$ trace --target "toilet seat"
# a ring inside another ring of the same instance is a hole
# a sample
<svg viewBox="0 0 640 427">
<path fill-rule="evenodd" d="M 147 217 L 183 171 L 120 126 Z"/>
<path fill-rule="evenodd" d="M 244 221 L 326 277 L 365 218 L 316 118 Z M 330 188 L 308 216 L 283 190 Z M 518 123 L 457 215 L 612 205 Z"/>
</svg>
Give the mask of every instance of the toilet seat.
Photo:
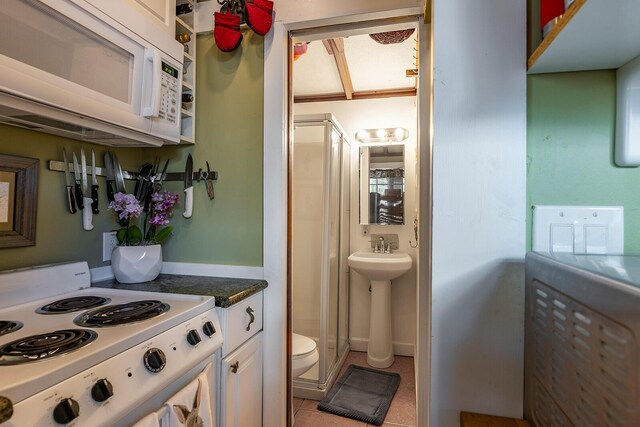
<svg viewBox="0 0 640 427">
<path fill-rule="evenodd" d="M 319 355 L 315 341 L 305 336 L 293 333 L 292 334 L 292 354 L 291 358 L 292 366 L 292 377 L 296 378 L 308 371 L 319 361 Z"/>
<path fill-rule="evenodd" d="M 294 333 L 292 333 L 292 359 L 294 360 L 304 358 L 316 351 L 316 345 L 315 341 L 308 337 Z"/>
</svg>

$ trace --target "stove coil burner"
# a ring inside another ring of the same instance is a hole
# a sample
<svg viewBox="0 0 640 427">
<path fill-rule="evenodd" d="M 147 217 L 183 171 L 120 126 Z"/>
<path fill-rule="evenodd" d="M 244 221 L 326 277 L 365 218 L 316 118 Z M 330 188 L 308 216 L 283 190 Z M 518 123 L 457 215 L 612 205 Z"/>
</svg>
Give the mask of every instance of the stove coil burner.
<svg viewBox="0 0 640 427">
<path fill-rule="evenodd" d="M 36 310 L 37 313 L 44 314 L 62 314 L 71 312 L 84 310 L 95 307 L 107 304 L 112 300 L 108 298 L 93 296 L 80 296 L 78 297 L 72 297 L 56 301 L 46 305 Z"/>
<path fill-rule="evenodd" d="M 82 314 L 74 319 L 74 323 L 80 326 L 91 327 L 105 327 L 131 324 L 158 316 L 170 310 L 170 305 L 157 300 L 143 300 L 133 302 L 102 307 Z"/>
<path fill-rule="evenodd" d="M 0 346 L 0 365 L 13 365 L 42 360 L 60 356 L 86 346 L 97 338 L 98 334 L 90 330 L 74 329 L 67 329 L 36 335 L 28 336 Z"/>
<path fill-rule="evenodd" d="M 14 321 L 10 321 L 0 320 L 0 336 L 2 336 L 16 331 L 22 328 L 23 327 L 23 323 L 22 322 Z"/>
</svg>

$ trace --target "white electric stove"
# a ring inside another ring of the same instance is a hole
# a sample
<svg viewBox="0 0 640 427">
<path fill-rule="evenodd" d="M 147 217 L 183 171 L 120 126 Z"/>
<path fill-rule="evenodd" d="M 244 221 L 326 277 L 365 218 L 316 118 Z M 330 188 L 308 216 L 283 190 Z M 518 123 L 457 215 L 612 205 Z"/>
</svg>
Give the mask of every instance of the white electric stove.
<svg viewBox="0 0 640 427">
<path fill-rule="evenodd" d="M 219 321 L 215 311 L 215 300 L 211 297 L 107 289 L 90 287 L 90 273 L 86 262 L 48 266 L 0 273 L 0 426 L 127 426 L 160 407 L 164 401 L 195 378 L 213 358 L 222 345 Z"/>
</svg>

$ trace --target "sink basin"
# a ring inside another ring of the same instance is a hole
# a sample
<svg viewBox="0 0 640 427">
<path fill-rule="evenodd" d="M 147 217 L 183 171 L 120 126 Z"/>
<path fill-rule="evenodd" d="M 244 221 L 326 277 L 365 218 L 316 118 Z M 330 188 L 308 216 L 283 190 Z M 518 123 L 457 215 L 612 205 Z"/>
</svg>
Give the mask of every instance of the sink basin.
<svg viewBox="0 0 640 427">
<path fill-rule="evenodd" d="M 412 263 L 412 259 L 408 254 L 398 252 L 389 254 L 381 253 L 375 253 L 371 251 L 358 251 L 348 256 L 348 263 L 350 267 L 370 280 L 379 281 L 387 281 L 395 279 L 406 273 L 411 267 Z"/>
</svg>

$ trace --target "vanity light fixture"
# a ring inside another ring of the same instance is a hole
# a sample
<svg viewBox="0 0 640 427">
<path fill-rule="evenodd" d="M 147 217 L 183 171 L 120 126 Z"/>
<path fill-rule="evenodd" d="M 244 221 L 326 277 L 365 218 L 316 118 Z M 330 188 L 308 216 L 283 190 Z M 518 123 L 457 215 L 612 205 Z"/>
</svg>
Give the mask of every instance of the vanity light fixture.
<svg viewBox="0 0 640 427">
<path fill-rule="evenodd" d="M 377 129 L 365 129 L 359 130 L 356 134 L 356 140 L 361 143 L 369 144 L 370 143 L 384 143 L 386 144 L 399 143 L 405 140 L 409 137 L 409 131 L 405 128 L 379 128 Z"/>
</svg>

